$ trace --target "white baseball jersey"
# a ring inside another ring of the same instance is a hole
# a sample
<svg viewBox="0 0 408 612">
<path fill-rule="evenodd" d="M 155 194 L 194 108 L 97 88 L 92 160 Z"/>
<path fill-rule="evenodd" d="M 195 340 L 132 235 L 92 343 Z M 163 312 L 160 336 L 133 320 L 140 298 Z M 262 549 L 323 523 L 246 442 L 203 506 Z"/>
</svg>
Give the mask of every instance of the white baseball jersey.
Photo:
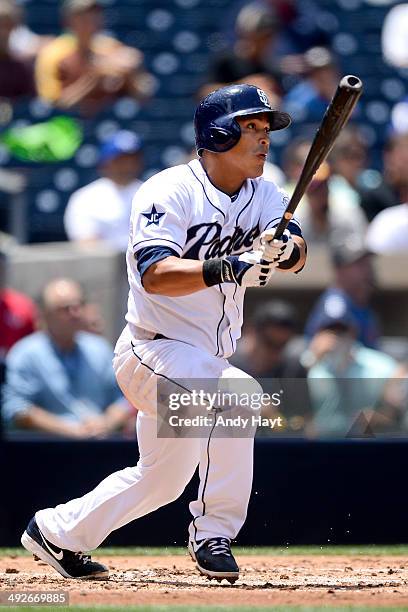
<svg viewBox="0 0 408 612">
<path fill-rule="evenodd" d="M 288 202 L 287 195 L 272 183 L 261 178 L 246 180 L 238 194 L 231 198 L 212 184 L 199 160 L 193 160 L 189 164 L 172 167 L 153 176 L 138 190 L 133 202 L 131 217 L 130 238 L 127 253 L 128 274 L 130 287 L 127 318 L 131 333 L 136 338 L 146 337 L 141 330 L 154 334 L 159 333 L 168 338 L 182 341 L 203 349 L 212 355 L 219 357 L 228 357 L 234 352 L 237 340 L 240 336 L 242 324 L 244 289 L 232 283 L 224 283 L 181 297 L 169 297 L 148 293 L 144 290 L 137 264 L 137 254 L 140 249 L 152 245 L 170 247 L 182 258 L 205 260 L 252 250 L 256 245 L 256 241 L 264 230 L 277 224 Z"/>
</svg>

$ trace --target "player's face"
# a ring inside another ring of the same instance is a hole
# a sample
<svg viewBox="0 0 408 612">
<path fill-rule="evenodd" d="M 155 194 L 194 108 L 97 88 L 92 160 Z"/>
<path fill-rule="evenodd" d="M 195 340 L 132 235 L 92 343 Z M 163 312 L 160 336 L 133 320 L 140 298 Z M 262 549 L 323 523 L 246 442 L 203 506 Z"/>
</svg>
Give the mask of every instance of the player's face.
<svg viewBox="0 0 408 612">
<path fill-rule="evenodd" d="M 270 128 L 270 122 L 267 114 L 262 113 L 256 115 L 248 116 L 237 119 L 241 129 L 241 137 L 237 144 L 229 151 L 222 154 L 228 157 L 228 163 L 232 171 L 234 168 L 247 178 L 255 178 L 262 175 L 270 144 L 269 138 Z"/>
</svg>

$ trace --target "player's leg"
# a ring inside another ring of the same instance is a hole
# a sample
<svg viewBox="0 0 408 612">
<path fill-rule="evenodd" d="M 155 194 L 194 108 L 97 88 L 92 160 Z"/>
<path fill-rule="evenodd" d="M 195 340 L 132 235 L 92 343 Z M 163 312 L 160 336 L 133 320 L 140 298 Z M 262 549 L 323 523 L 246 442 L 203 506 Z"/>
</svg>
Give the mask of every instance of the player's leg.
<svg viewBox="0 0 408 612">
<path fill-rule="evenodd" d="M 22 543 L 26 548 L 51 565 L 66 577 L 107 577 L 106 568 L 94 567 L 94 561 L 83 563 L 83 559 L 72 556 L 68 551 L 85 551 L 94 549 L 114 530 L 178 498 L 193 475 L 197 465 L 199 452 L 197 440 L 187 439 L 176 440 L 162 439 L 157 443 L 156 418 L 139 413 L 137 423 L 140 457 L 136 467 L 128 467 L 112 474 L 105 479 L 93 490 L 80 498 L 74 499 L 63 504 L 37 512 L 35 518 L 37 525 L 32 521 L 23 536 Z"/>
<path fill-rule="evenodd" d="M 152 396 L 148 388 L 153 389 L 155 376 L 152 372 L 159 360 L 162 368 L 166 369 L 166 356 L 155 350 L 161 341 L 137 344 L 141 357 L 152 368 L 144 367 L 131 349 L 123 352 L 115 367 L 121 372 L 118 377 L 129 400 L 135 402 L 143 411 L 138 414 L 137 430 L 140 458 L 136 466 L 123 469 L 107 477 L 93 490 L 84 496 L 52 508 L 39 511 L 23 535 L 22 542 L 25 547 L 51 565 L 66 577 L 96 577 L 102 577 L 100 568 L 94 568 L 92 562 L 83 564 L 81 558 L 73 557 L 71 551 L 93 550 L 115 529 L 172 501 L 179 496 L 191 478 L 198 464 L 199 456 L 199 439 L 158 438 L 156 416 L 153 409 Z M 183 360 L 182 345 L 178 342 L 179 350 L 170 354 L 167 359 L 173 363 L 191 363 L 191 357 Z M 66 558 L 69 568 L 64 567 Z M 139 404 L 142 397 L 144 405 Z M 181 377 L 182 371 L 176 373 Z"/>
<path fill-rule="evenodd" d="M 157 443 L 156 418 L 140 413 L 137 420 L 140 458 L 136 466 L 117 471 L 100 482 L 97 487 L 82 497 L 57 506 L 37 512 L 36 517 L 40 529 L 49 540 L 60 547 L 71 550 L 92 550 L 98 547 L 110 533 L 133 520 L 145 515 L 178 498 L 192 477 L 198 462 L 198 448 L 196 440 L 186 439 L 161 439 Z"/>
<path fill-rule="evenodd" d="M 138 404 L 141 397 L 144 404 L 144 411 L 138 422 L 138 437 L 141 455 L 137 466 L 116 472 L 107 478 L 88 494 L 65 504 L 38 512 L 36 517 L 44 536 L 52 546 L 70 551 L 89 550 L 97 547 L 110 532 L 176 498 L 191 478 L 199 459 L 201 442 L 196 438 L 157 438 L 156 421 L 152 412 L 151 396 L 146 390 L 152 380 L 152 369 L 159 374 L 176 378 L 219 378 L 228 366 L 226 361 L 206 354 L 191 346 L 175 341 L 161 340 L 157 341 L 137 342 L 133 350 L 127 349 L 116 365 L 118 379 L 129 400 Z M 199 508 L 195 514 L 205 522 L 200 528 L 200 535 L 209 530 L 208 518 L 218 513 L 220 517 L 217 523 L 211 522 L 211 532 L 229 538 L 230 534 L 238 531 L 245 517 L 246 510 L 245 489 L 249 494 L 252 469 L 252 447 L 250 441 L 238 441 L 243 451 L 233 452 L 225 470 L 223 464 L 228 453 L 222 450 L 224 440 L 214 448 L 210 448 L 213 459 L 208 465 L 209 474 L 206 488 L 204 473 L 206 463 L 202 462 L 202 486 L 207 497 L 209 488 L 213 492 L 210 496 L 211 515 L 206 515 Z M 45 560 L 61 571 L 60 564 L 45 551 L 48 556 Z M 219 486 L 226 494 L 217 498 L 216 491 Z M 27 548 L 42 558 L 38 550 L 33 550 L 23 542 Z M 149 367 L 140 370 L 141 361 Z M 201 443 L 204 458 L 206 442 Z M 229 470 L 232 475 L 226 479 Z"/>
<path fill-rule="evenodd" d="M 250 419 L 245 428 L 237 427 L 229 431 L 215 431 L 205 440 L 201 440 L 200 473 L 200 483 L 197 500 L 190 504 L 190 510 L 194 518 L 189 527 L 189 548 L 191 556 L 196 560 L 198 569 L 205 575 L 219 579 L 226 578 L 232 582 L 238 577 L 239 569 L 230 550 L 230 541 L 236 537 L 245 520 L 252 487 L 253 467 L 253 439 L 255 428 L 251 422 L 251 409 L 245 415 L 240 408 L 241 417 Z M 242 389 L 249 393 L 261 392 L 259 385 L 249 376 L 236 368 L 225 366 L 221 374 L 220 387 L 226 389 L 222 380 L 237 379 L 231 388 Z"/>
</svg>

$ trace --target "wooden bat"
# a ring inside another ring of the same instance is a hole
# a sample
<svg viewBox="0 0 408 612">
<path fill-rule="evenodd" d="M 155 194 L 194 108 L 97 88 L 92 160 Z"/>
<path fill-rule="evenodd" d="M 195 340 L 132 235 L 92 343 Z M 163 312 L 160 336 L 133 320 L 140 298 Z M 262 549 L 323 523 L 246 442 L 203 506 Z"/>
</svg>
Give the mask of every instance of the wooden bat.
<svg viewBox="0 0 408 612">
<path fill-rule="evenodd" d="M 330 152 L 341 130 L 345 125 L 350 117 L 363 90 L 362 82 L 357 76 L 347 75 L 342 78 L 332 100 L 328 106 L 313 140 L 311 147 L 304 164 L 302 171 L 286 209 L 276 229 L 274 239 L 280 239 L 292 218 L 299 203 L 318 169 Z M 266 274 L 268 270 L 261 270 Z"/>
</svg>

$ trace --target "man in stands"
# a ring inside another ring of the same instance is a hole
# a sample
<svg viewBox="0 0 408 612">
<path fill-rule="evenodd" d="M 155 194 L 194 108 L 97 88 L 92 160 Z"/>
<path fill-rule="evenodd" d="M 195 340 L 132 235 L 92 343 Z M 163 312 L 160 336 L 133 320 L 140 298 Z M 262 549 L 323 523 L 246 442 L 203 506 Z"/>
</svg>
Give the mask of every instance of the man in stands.
<svg viewBox="0 0 408 612">
<path fill-rule="evenodd" d="M 113 351 L 107 341 L 98 335 L 82 331 L 84 298 L 81 287 L 71 279 L 56 279 L 47 284 L 41 295 L 41 305 L 43 329 L 17 343 L 9 353 L 6 360 L 7 374 L 4 390 L 3 417 L 9 429 L 17 428 L 59 436 L 78 438 L 104 437 L 120 429 L 128 421 L 130 409 L 120 392 L 114 377 L 112 366 Z"/>
<path fill-rule="evenodd" d="M 371 298 L 374 290 L 375 280 L 372 262 L 372 255 L 367 249 L 363 239 L 356 234 L 345 237 L 339 237 L 337 241 L 331 245 L 331 254 L 334 271 L 334 282 L 324 291 L 311 311 L 305 328 L 306 336 L 310 339 L 315 335 L 319 327 L 322 316 L 336 317 L 340 313 L 345 313 L 356 322 L 356 339 L 362 344 L 370 348 L 376 348 L 379 335 L 379 327 L 376 315 L 370 305 Z"/>
<path fill-rule="evenodd" d="M 117 250 L 125 252 L 127 247 L 132 200 L 136 192 L 142 184 L 139 178 L 143 163 L 140 138 L 133 132 L 123 130 L 116 133 L 102 144 L 99 157 L 99 170 L 101 177 L 75 192 L 71 197 L 66 208 L 64 219 L 65 227 L 68 238 L 74 241 L 89 242 L 97 240 L 104 240 Z"/>
<path fill-rule="evenodd" d="M 65 108 L 78 107 L 84 115 L 92 115 L 120 96 L 129 96 L 139 99 L 149 98 L 153 92 L 154 84 L 153 77 L 143 68 L 143 55 L 139 50 L 124 45 L 114 38 L 102 34 L 102 5 L 96 0 L 65 0 L 62 7 L 63 20 L 68 32 L 58 37 L 43 49 L 39 54 L 36 65 L 36 76 L 39 93 L 43 98 L 56 105 Z"/>
</svg>

